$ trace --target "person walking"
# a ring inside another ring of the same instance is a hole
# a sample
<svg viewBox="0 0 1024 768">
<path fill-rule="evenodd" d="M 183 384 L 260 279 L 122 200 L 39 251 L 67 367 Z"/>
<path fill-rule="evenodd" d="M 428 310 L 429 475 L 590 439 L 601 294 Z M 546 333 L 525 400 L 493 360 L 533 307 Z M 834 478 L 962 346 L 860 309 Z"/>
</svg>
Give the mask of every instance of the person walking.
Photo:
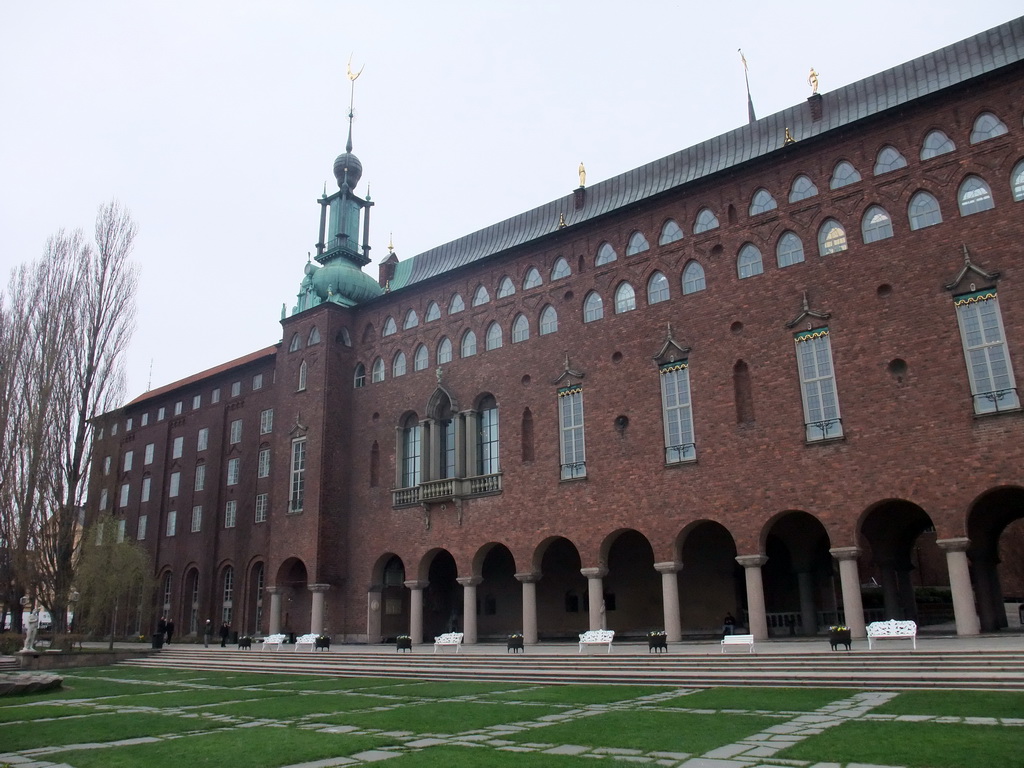
<svg viewBox="0 0 1024 768">
<path fill-rule="evenodd" d="M 211 641 L 213 632 L 211 620 L 207 619 L 205 623 L 204 632 L 204 647 L 208 648 Z"/>
<path fill-rule="evenodd" d="M 223 622 L 220 631 L 221 646 L 222 648 L 226 647 L 227 642 L 230 632 L 230 624 L 227 622 Z"/>
<path fill-rule="evenodd" d="M 166 643 L 168 646 L 171 642 L 175 627 L 175 625 L 172 619 L 168 618 L 166 624 Z"/>
</svg>

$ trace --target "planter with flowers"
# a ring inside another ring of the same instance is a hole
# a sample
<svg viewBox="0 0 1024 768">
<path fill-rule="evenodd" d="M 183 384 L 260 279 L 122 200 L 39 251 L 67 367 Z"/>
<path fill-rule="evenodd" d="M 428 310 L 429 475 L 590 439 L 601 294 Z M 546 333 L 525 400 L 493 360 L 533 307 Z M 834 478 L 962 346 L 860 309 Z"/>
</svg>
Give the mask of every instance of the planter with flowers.
<svg viewBox="0 0 1024 768">
<path fill-rule="evenodd" d="M 851 631 L 849 627 L 842 625 L 829 626 L 829 641 L 833 651 L 837 650 L 839 645 L 844 645 L 848 652 L 851 648 Z"/>
<path fill-rule="evenodd" d="M 507 651 L 524 652 L 524 636 L 520 633 L 513 633 L 508 636 L 507 641 Z"/>
<path fill-rule="evenodd" d="M 410 635 L 399 635 L 396 639 L 396 651 L 407 650 L 411 652 L 412 648 L 412 640 Z"/>
<path fill-rule="evenodd" d="M 652 651 L 667 652 L 667 633 L 663 630 L 655 630 L 647 633 L 649 653 Z"/>
</svg>

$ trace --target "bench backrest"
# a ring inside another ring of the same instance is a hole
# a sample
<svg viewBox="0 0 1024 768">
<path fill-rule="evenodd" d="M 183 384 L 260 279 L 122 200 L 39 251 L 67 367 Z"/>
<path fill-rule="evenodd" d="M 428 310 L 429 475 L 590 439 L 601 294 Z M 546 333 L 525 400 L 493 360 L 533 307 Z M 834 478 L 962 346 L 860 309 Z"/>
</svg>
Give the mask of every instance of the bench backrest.
<svg viewBox="0 0 1024 768">
<path fill-rule="evenodd" d="M 439 636 L 436 636 L 434 640 L 435 644 L 461 644 L 465 633 L 446 633 Z"/>
<path fill-rule="evenodd" d="M 754 638 L 752 634 L 747 634 L 745 635 L 727 635 L 723 637 L 722 644 L 753 644 Z"/>
<path fill-rule="evenodd" d="M 917 626 L 914 621 L 910 621 L 888 620 L 889 621 L 872 622 L 867 627 L 867 634 L 872 637 L 897 636 L 911 636 L 916 635 Z"/>
<path fill-rule="evenodd" d="M 579 643 L 609 643 L 613 641 L 615 632 L 612 630 L 589 630 L 579 635 Z"/>
<path fill-rule="evenodd" d="M 286 640 L 286 636 L 283 634 L 276 634 L 272 635 L 269 635 L 262 641 L 266 644 L 281 644 Z"/>
<path fill-rule="evenodd" d="M 296 644 L 314 644 L 318 636 L 318 635 L 311 633 L 300 636 L 295 640 Z"/>
</svg>

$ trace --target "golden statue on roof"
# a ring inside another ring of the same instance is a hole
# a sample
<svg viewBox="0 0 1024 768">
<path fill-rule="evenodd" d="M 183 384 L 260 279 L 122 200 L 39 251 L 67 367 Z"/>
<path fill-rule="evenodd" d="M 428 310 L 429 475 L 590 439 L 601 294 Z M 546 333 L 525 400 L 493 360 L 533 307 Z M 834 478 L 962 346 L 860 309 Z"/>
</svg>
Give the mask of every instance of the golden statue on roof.
<svg viewBox="0 0 1024 768">
<path fill-rule="evenodd" d="M 812 87 L 812 95 L 817 95 L 819 86 L 819 78 L 818 74 L 812 66 L 807 80 L 808 84 Z"/>
</svg>

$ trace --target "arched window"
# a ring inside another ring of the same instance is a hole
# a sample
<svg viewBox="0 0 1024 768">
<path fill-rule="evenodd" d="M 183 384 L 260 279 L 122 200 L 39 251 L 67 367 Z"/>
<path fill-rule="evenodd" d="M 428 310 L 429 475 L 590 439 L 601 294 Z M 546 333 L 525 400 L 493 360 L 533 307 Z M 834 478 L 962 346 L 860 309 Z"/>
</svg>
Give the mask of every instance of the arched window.
<svg viewBox="0 0 1024 768">
<path fill-rule="evenodd" d="M 393 377 L 399 377 L 405 375 L 406 371 L 406 357 L 403 351 L 399 351 L 395 356 L 393 360 Z"/>
<path fill-rule="evenodd" d="M 760 188 L 753 194 L 749 210 L 749 216 L 757 215 L 777 208 L 777 202 L 767 189 Z"/>
<path fill-rule="evenodd" d="M 438 345 L 437 352 L 437 364 L 446 364 L 451 362 L 453 358 L 453 345 L 449 338 L 443 337 Z"/>
<path fill-rule="evenodd" d="M 419 485 L 422 477 L 421 468 L 421 442 L 422 428 L 416 415 L 411 413 L 404 421 L 402 427 L 401 485 L 405 488 L 411 488 Z"/>
<path fill-rule="evenodd" d="M 485 396 L 478 405 L 479 421 L 479 438 L 477 446 L 478 450 L 476 465 L 476 475 L 494 475 L 500 471 L 499 458 L 499 432 L 498 409 L 495 399 L 490 396 Z"/>
<path fill-rule="evenodd" d="M 683 295 L 692 294 L 706 289 L 705 273 L 703 268 L 698 261 L 692 261 L 688 263 L 683 272 Z"/>
<path fill-rule="evenodd" d="M 542 278 L 539 272 L 536 268 L 532 267 L 528 271 L 523 282 L 523 289 L 526 290 L 538 287 L 542 285 Z"/>
<path fill-rule="evenodd" d="M 673 220 L 669 218 L 664 224 L 662 228 L 659 240 L 659 245 L 666 245 L 683 239 L 684 233 L 677 223 Z"/>
<path fill-rule="evenodd" d="M 762 255 L 759 249 L 751 243 L 747 243 L 740 248 L 737 260 L 737 267 L 738 275 L 740 279 L 748 278 L 763 273 L 763 264 Z"/>
<path fill-rule="evenodd" d="M 518 314 L 514 320 L 512 328 L 512 342 L 517 343 L 525 341 L 529 338 L 529 323 L 527 319 L 523 314 Z"/>
<path fill-rule="evenodd" d="M 307 346 L 318 344 L 321 340 L 320 333 L 317 326 L 313 326 L 310 331 L 307 342 Z"/>
<path fill-rule="evenodd" d="M 776 250 L 777 262 L 778 267 L 782 268 L 803 262 L 805 258 L 802 240 L 794 232 L 788 231 L 779 238 Z"/>
<path fill-rule="evenodd" d="M 509 277 L 505 276 L 499 284 L 497 295 L 498 299 L 513 295 L 515 293 L 515 289 L 514 285 Z"/>
<path fill-rule="evenodd" d="M 477 349 L 477 342 L 475 334 L 472 330 L 467 330 L 462 337 L 460 353 L 461 357 L 465 358 L 476 355 Z"/>
<path fill-rule="evenodd" d="M 969 140 L 972 145 L 1007 133 L 1007 127 L 999 118 L 990 112 L 985 112 L 978 116 L 974 123 L 973 127 Z"/>
<path fill-rule="evenodd" d="M 550 305 L 546 305 L 542 310 L 540 316 L 540 335 L 547 335 L 557 332 L 558 328 L 558 319 L 556 310 Z"/>
<path fill-rule="evenodd" d="M 417 371 L 425 370 L 429 364 L 429 353 L 427 347 L 423 344 L 419 344 L 414 353 L 414 370 Z"/>
<path fill-rule="evenodd" d="M 294 333 L 292 337 L 289 346 L 289 352 L 293 352 L 299 350 L 301 347 L 301 340 L 298 333 Z"/>
<path fill-rule="evenodd" d="M 613 247 L 606 242 L 601 244 L 598 250 L 595 262 L 595 266 L 599 266 L 613 262 L 617 260 L 617 255 Z"/>
<path fill-rule="evenodd" d="M 651 276 L 648 282 L 647 289 L 647 294 L 648 304 L 653 304 L 666 301 L 670 298 L 669 282 L 663 273 L 656 271 Z"/>
<path fill-rule="evenodd" d="M 355 368 L 353 380 L 354 388 L 363 388 L 366 383 L 366 374 L 365 367 L 362 363 L 358 363 Z"/>
<path fill-rule="evenodd" d="M 425 316 L 425 322 L 429 322 L 440 319 L 440 310 L 438 305 L 435 301 L 431 301 L 428 305 Z"/>
<path fill-rule="evenodd" d="M 627 246 L 626 253 L 627 257 L 633 255 L 649 250 L 649 244 L 644 235 L 641 232 L 637 231 L 630 236 Z"/>
<path fill-rule="evenodd" d="M 371 382 L 376 383 L 383 382 L 385 377 L 385 368 L 383 358 L 378 357 L 373 362 L 371 370 Z"/>
<path fill-rule="evenodd" d="M 1020 161 L 1014 168 L 1011 175 L 1011 188 L 1014 201 L 1024 201 L 1024 161 Z"/>
<path fill-rule="evenodd" d="M 492 322 L 487 329 L 485 339 L 485 349 L 492 350 L 500 348 L 503 345 L 502 330 L 500 326 L 497 322 Z"/>
<path fill-rule="evenodd" d="M 477 287 L 473 297 L 472 304 L 473 307 L 484 305 L 490 301 L 489 293 L 486 288 L 482 284 Z"/>
<path fill-rule="evenodd" d="M 450 315 L 464 311 L 465 307 L 464 301 L 460 294 L 456 293 L 452 297 L 450 301 L 448 311 Z"/>
<path fill-rule="evenodd" d="M 796 202 L 818 195 L 818 189 L 808 176 L 801 174 L 794 179 L 789 194 L 789 202 Z"/>
<path fill-rule="evenodd" d="M 224 568 L 222 583 L 222 623 L 231 624 L 233 617 L 234 568 L 231 565 Z"/>
<path fill-rule="evenodd" d="M 830 182 L 830 189 L 837 189 L 852 184 L 861 180 L 861 177 L 859 173 L 850 162 L 844 160 L 839 162 L 835 167 Z"/>
<path fill-rule="evenodd" d="M 603 301 L 600 295 L 596 292 L 590 292 L 586 297 L 584 303 L 584 322 L 589 323 L 603 318 Z"/>
<path fill-rule="evenodd" d="M 863 239 L 866 244 L 893 237 L 893 230 L 891 218 L 885 209 L 876 205 L 868 208 L 862 219 L 862 233 Z"/>
<path fill-rule="evenodd" d="M 403 328 L 407 330 L 419 326 L 419 321 L 418 316 L 415 310 L 411 309 L 406 313 Z"/>
<path fill-rule="evenodd" d="M 995 208 L 990 188 L 982 178 L 973 175 L 967 177 L 960 186 L 958 193 L 958 203 L 961 216 L 965 216 Z"/>
<path fill-rule="evenodd" d="M 919 191 L 912 196 L 908 208 L 908 213 L 911 230 L 916 230 L 942 223 L 942 218 L 940 209 L 937 199 L 929 193 L 924 191 Z"/>
<path fill-rule="evenodd" d="M 396 334 L 397 332 L 397 326 L 396 322 L 393 317 L 389 316 L 384 323 L 382 335 L 385 337 Z"/>
<path fill-rule="evenodd" d="M 818 238 L 819 254 L 823 256 L 844 251 L 847 249 L 847 237 L 844 227 L 837 221 L 833 219 L 828 219 L 820 227 L 818 233 Z"/>
<path fill-rule="evenodd" d="M 307 387 L 308 366 L 306 361 L 302 361 L 299 367 L 298 374 L 298 380 L 297 391 L 304 391 Z"/>
<path fill-rule="evenodd" d="M 635 292 L 632 286 L 627 282 L 623 282 L 617 288 L 615 292 L 615 310 L 616 314 L 621 314 L 636 309 L 636 303 Z"/>
<path fill-rule="evenodd" d="M 942 130 L 933 130 L 927 134 L 923 142 L 920 156 L 921 160 L 926 160 L 947 153 L 953 152 L 956 148 L 954 143 Z"/>
<path fill-rule="evenodd" d="M 907 163 L 906 159 L 897 149 L 890 145 L 887 145 L 880 150 L 877 156 L 873 172 L 876 176 L 906 167 Z"/>
<path fill-rule="evenodd" d="M 571 269 L 568 263 L 564 257 L 558 257 L 553 266 L 551 274 L 551 280 L 556 280 L 571 276 Z"/>
<path fill-rule="evenodd" d="M 719 228 L 719 220 L 711 210 L 707 208 L 702 208 L 697 215 L 693 229 L 694 234 L 701 233 Z"/>
</svg>

